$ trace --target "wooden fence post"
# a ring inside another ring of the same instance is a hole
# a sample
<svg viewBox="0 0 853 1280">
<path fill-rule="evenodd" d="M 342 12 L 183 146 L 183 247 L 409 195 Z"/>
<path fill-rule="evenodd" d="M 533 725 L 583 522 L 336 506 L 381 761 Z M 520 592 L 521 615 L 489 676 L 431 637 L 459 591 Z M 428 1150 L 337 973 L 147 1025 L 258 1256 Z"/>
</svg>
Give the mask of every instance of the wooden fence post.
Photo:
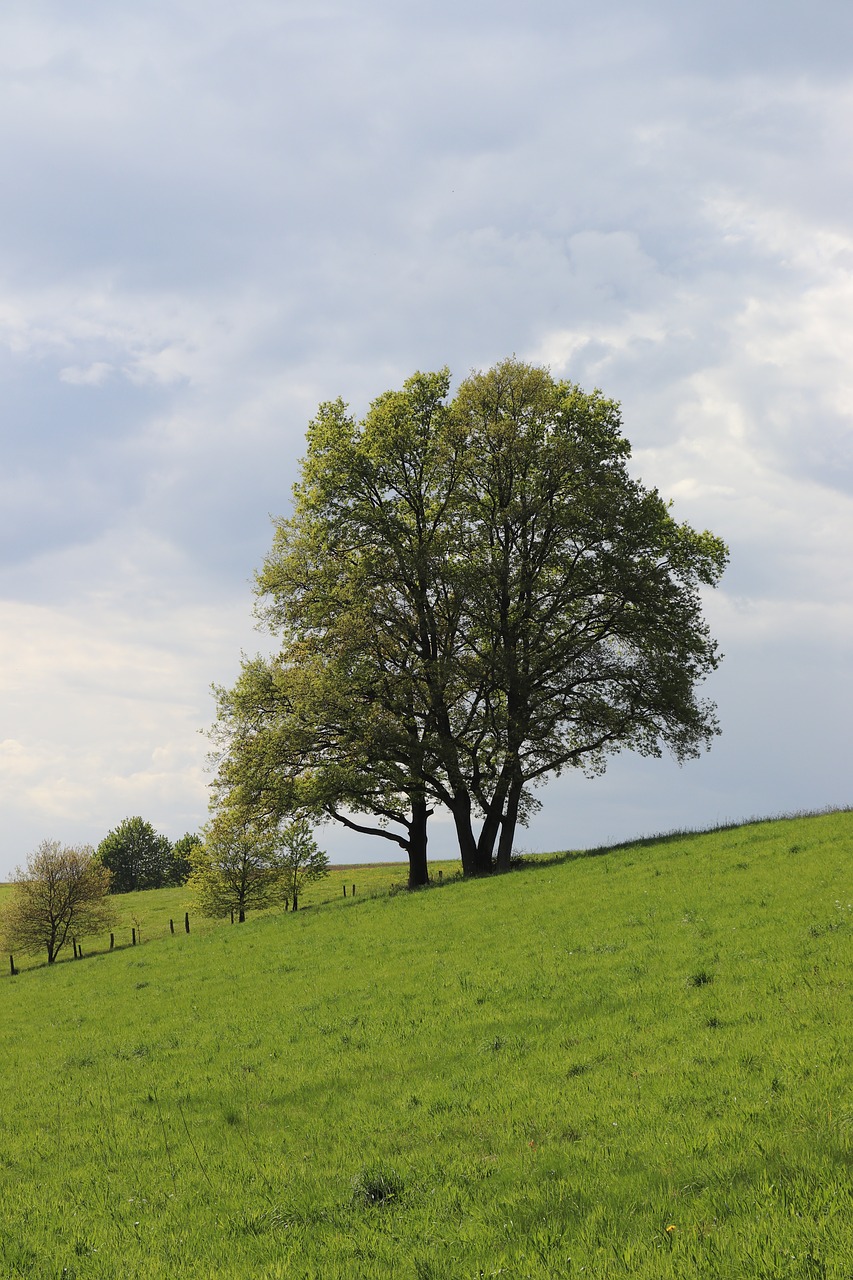
<svg viewBox="0 0 853 1280">
<path fill-rule="evenodd" d="M 18 971 L 16 969 L 14 962 L 14 957 L 10 953 L 11 976 L 16 976 Z"/>
<path fill-rule="evenodd" d="M 185 915 L 185 930 L 188 935 L 190 931 L 190 924 L 188 911 Z"/>
<path fill-rule="evenodd" d="M 170 918 L 169 925 L 170 923 L 170 931 L 173 936 L 175 931 L 174 927 L 174 923 L 173 919 Z"/>
<path fill-rule="evenodd" d="M 343 897 L 346 898 L 347 896 L 347 888 L 345 882 L 343 885 Z"/>
<path fill-rule="evenodd" d="M 352 886 L 352 897 L 354 897 L 356 892 L 356 887 L 354 883 Z"/>
<path fill-rule="evenodd" d="M 132 945 L 135 946 L 137 941 L 136 936 L 136 930 L 134 926 L 132 929 Z"/>
<path fill-rule="evenodd" d="M 115 944 L 114 933 L 110 932 L 110 950 L 113 950 Z"/>
</svg>

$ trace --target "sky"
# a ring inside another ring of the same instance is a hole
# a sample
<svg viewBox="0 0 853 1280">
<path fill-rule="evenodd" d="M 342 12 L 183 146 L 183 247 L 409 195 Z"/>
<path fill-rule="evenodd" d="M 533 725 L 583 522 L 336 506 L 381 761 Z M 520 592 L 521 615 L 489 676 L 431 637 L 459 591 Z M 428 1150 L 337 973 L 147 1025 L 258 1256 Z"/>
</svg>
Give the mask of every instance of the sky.
<svg viewBox="0 0 853 1280">
<path fill-rule="evenodd" d="M 635 475 L 673 501 L 673 514 L 728 541 L 732 564 L 704 607 L 725 659 L 702 691 L 717 703 L 722 732 L 709 753 L 686 765 L 622 755 L 595 781 L 573 771 L 538 792 L 543 807 L 518 839 L 523 851 L 584 847 L 689 826 L 852 803 L 853 642 L 853 9 L 847 0 L 532 0 L 525 6 L 500 0 L 311 0 L 5 0 L 0 17 L 0 708 L 0 879 L 45 838 L 96 844 L 127 815 L 140 814 L 173 839 L 206 821 L 211 685 L 234 683 L 241 657 L 267 645 L 253 627 L 253 578 L 272 542 L 271 516 L 287 514 L 308 423 L 320 401 L 342 396 L 356 412 L 415 371 L 449 366 L 456 381 L 513 353 L 620 401 Z M 335 862 L 393 855 L 395 847 L 324 827 L 318 837 Z M 431 854 L 454 854 L 451 824 L 433 820 Z"/>
</svg>

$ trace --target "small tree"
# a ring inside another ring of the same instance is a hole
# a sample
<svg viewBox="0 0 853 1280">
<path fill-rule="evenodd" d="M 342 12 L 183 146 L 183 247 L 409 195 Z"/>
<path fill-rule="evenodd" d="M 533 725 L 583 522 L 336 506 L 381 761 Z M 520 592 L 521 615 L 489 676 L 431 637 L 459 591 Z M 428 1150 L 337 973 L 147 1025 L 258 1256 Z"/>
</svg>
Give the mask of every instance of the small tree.
<svg viewBox="0 0 853 1280">
<path fill-rule="evenodd" d="M 319 848 L 314 839 L 310 822 L 306 817 L 301 816 L 294 819 L 284 827 L 281 833 L 281 845 L 279 853 L 279 863 L 282 875 L 282 885 L 285 901 L 289 900 L 294 911 L 298 909 L 298 900 L 306 885 L 328 874 L 329 862 L 328 856 Z"/>
<path fill-rule="evenodd" d="M 97 854 L 102 863 L 112 874 L 112 892 L 126 892 L 161 887 L 169 881 L 172 856 L 172 847 L 168 838 L 156 832 L 151 824 L 138 816 L 124 819 L 98 846 Z"/>
<path fill-rule="evenodd" d="M 46 951 L 49 964 L 53 964 L 59 952 L 71 936 L 83 936 L 108 929 L 114 920 L 114 911 L 107 897 L 110 889 L 110 872 L 94 854 L 91 846 L 62 846 L 58 841 L 44 840 L 29 858 L 25 870 L 18 868 L 12 894 L 4 908 L 0 925 L 6 951 L 18 950 L 31 954 Z"/>
<path fill-rule="evenodd" d="M 190 859 L 192 870 L 187 884 L 199 909 L 207 916 L 223 917 L 234 911 L 240 923 L 244 921 L 246 910 L 261 909 L 274 903 L 281 895 L 281 874 L 274 837 L 252 826 L 242 823 L 230 813 L 220 813 L 206 830 L 204 841 L 191 850 Z"/>
</svg>

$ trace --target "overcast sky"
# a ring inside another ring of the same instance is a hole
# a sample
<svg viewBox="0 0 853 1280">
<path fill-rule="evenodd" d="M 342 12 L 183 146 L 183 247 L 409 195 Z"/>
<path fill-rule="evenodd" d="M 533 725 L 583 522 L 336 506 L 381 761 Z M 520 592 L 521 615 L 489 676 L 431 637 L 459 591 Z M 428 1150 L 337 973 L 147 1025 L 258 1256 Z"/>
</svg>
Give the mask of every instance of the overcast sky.
<svg viewBox="0 0 853 1280">
<path fill-rule="evenodd" d="M 552 0 L 296 2 L 276 0 L 5 0 L 0 17 L 0 423 L 0 877 L 45 837 L 96 843 L 124 817 L 138 812 L 173 839 L 205 821 L 210 684 L 233 682 L 241 655 L 263 645 L 253 629 L 251 580 L 271 542 L 270 515 L 286 513 L 307 423 L 319 401 L 341 395 L 357 410 L 416 370 L 449 366 L 457 379 L 513 352 L 621 400 L 636 475 L 674 501 L 674 515 L 719 534 L 731 544 L 731 567 L 706 611 L 727 658 L 705 691 L 717 701 L 723 732 L 710 753 L 687 766 L 620 756 L 603 779 L 562 778 L 539 793 L 544 807 L 520 840 L 527 850 L 575 847 L 743 816 L 852 803 L 853 629 L 853 9 L 848 0 Z M 320 838 L 335 860 L 389 853 L 328 828 Z M 454 852 L 449 825 L 433 824 L 432 853 Z"/>
</svg>

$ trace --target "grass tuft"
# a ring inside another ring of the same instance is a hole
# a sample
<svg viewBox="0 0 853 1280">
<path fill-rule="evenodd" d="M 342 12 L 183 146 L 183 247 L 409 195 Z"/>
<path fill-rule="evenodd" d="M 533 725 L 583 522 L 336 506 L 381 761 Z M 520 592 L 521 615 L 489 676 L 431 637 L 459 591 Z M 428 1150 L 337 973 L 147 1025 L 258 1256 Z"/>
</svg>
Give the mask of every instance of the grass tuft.
<svg viewBox="0 0 853 1280">
<path fill-rule="evenodd" d="M 377 1164 L 364 1167 L 353 1180 L 352 1199 L 353 1203 L 373 1206 L 386 1205 L 393 1201 L 399 1200 L 404 1190 L 404 1181 L 394 1168 Z"/>
</svg>

